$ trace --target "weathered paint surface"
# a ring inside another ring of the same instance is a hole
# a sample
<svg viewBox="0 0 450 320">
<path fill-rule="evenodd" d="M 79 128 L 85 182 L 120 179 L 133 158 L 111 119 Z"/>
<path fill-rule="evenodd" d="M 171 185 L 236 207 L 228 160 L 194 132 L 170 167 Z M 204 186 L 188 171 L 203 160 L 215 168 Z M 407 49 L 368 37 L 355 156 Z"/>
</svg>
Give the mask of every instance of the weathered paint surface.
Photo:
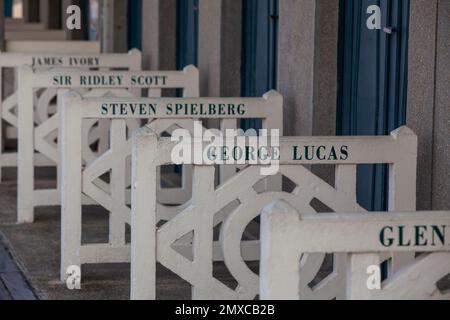
<svg viewBox="0 0 450 320">
<path fill-rule="evenodd" d="M 155 267 L 157 261 L 191 284 L 194 299 L 254 299 L 259 293 L 259 278 L 246 264 L 244 260 L 249 248 L 260 243 L 254 240 L 243 240 L 243 235 L 247 226 L 258 217 L 265 206 L 275 201 L 284 200 L 304 214 L 316 214 L 311 201 L 318 200 L 335 212 L 365 212 L 356 202 L 356 165 L 382 163 L 390 165 L 390 210 L 415 210 L 415 180 L 417 149 L 417 136 L 404 126 L 386 137 L 280 137 L 280 173 L 295 184 L 294 190 L 282 192 L 268 188 L 262 189 L 257 185 L 267 177 L 261 176 L 260 167 L 250 165 L 218 187 L 214 188 L 214 164 L 198 163 L 194 165 L 193 196 L 189 206 L 163 226 L 153 229 L 160 216 L 156 195 L 153 191 L 157 182 L 157 166 L 171 163 L 171 151 L 176 145 L 168 139 L 160 138 L 148 128 L 136 134 L 133 148 L 132 219 L 132 299 L 155 299 Z M 313 290 L 307 285 L 314 279 L 324 260 L 324 253 L 308 255 L 301 272 L 304 280 L 300 289 L 302 298 L 328 299 L 345 297 L 346 264 L 344 255 L 335 255 L 334 273 L 322 281 L 317 290 Z M 214 278 L 212 271 L 212 261 L 216 258 L 213 254 L 218 246 L 229 271 L 239 284 L 235 291 Z M 293 157 L 293 149 L 302 150 L 306 146 L 324 146 L 319 150 L 341 150 L 341 146 L 348 146 L 347 156 L 305 158 Z M 333 187 L 306 169 L 305 164 L 324 164 L 335 165 L 336 182 Z M 187 256 L 176 250 L 179 239 L 194 232 L 193 256 Z M 414 259 L 411 254 L 393 256 L 393 270 L 397 270 Z M 213 241 L 213 229 L 221 223 L 219 242 Z"/>
<path fill-rule="evenodd" d="M 66 268 L 71 265 L 79 265 L 89 263 L 109 263 L 130 261 L 130 246 L 125 241 L 125 224 L 131 224 L 130 203 L 131 169 L 127 164 L 132 152 L 132 142 L 126 128 L 130 120 L 145 118 L 150 120 L 146 127 L 156 131 L 158 136 L 165 132 L 171 133 L 174 128 L 184 128 L 193 133 L 194 123 L 192 114 L 185 114 L 178 117 L 163 113 L 145 117 L 132 115 L 101 115 L 101 106 L 108 103 L 143 104 L 148 105 L 156 102 L 161 105 L 177 102 L 187 102 L 198 105 L 203 104 L 246 105 L 250 115 L 263 119 L 267 128 L 277 128 L 281 126 L 282 114 L 282 98 L 277 92 L 270 92 L 263 98 L 191 98 L 198 93 L 198 85 L 191 90 L 193 82 L 198 84 L 198 73 L 192 74 L 187 68 L 184 80 L 173 84 L 177 88 L 185 88 L 186 98 L 181 99 L 169 98 L 154 98 L 118 99 L 110 98 L 84 99 L 79 95 L 70 92 L 63 102 L 60 125 L 62 142 L 61 155 L 63 180 L 61 189 L 62 193 L 62 232 L 63 236 L 62 253 L 61 276 L 64 280 Z M 87 197 L 110 212 L 110 241 L 107 245 L 99 244 L 81 245 L 81 229 L 82 205 L 84 197 Z M 83 150 L 81 135 L 81 124 L 83 119 L 93 120 L 104 119 L 111 119 L 110 140 L 111 146 L 103 155 L 85 167 L 82 167 L 82 159 L 80 150 Z M 188 206 L 192 191 L 192 173 L 187 167 L 183 172 L 183 183 L 181 188 L 169 189 L 161 188 L 161 183 L 155 184 L 155 195 L 158 199 L 159 219 L 166 221 L 171 219 Z M 221 119 L 221 129 L 236 129 L 239 121 L 234 114 L 201 117 Z M 182 241 L 180 249 L 186 252 L 190 251 L 192 236 L 188 235 Z M 99 178 L 106 172 L 111 172 L 109 183 L 99 182 Z M 220 180 L 232 177 L 231 171 L 221 170 Z M 253 255 L 257 254 L 259 247 L 252 247 Z M 148 152 L 158 152 L 155 148 Z M 159 171 L 157 180 L 161 181 Z M 150 188 L 145 191 L 152 193 Z"/>
<path fill-rule="evenodd" d="M 58 115 L 57 108 L 52 102 L 57 95 L 57 90 L 65 87 L 53 82 L 53 71 L 48 71 L 50 75 L 43 71 L 35 71 L 29 66 L 21 66 L 19 73 L 19 84 L 17 93 L 12 95 L 5 113 L 11 121 L 18 129 L 18 154 L 8 154 L 12 161 L 9 165 L 14 166 L 17 162 L 18 172 L 18 223 L 33 222 L 34 218 L 34 210 L 35 206 L 60 205 L 57 190 L 35 190 L 34 183 L 34 166 L 40 166 L 55 167 L 59 161 L 57 152 L 58 122 Z M 79 69 L 99 68 L 126 68 L 132 71 L 140 71 L 141 63 L 141 53 L 134 49 L 127 54 L 71 55 L 25 55 L 21 58 L 37 65 L 55 65 L 62 64 L 62 66 L 81 65 Z M 95 128 L 91 128 L 97 123 L 92 123 L 90 127 L 85 127 L 87 143 L 91 145 L 98 140 L 99 151 L 104 147 L 107 137 L 107 130 L 101 125 Z M 13 114 L 12 110 L 15 106 L 15 99 L 17 99 L 17 115 Z M 56 74 L 71 74 L 66 70 L 61 70 Z M 79 89 L 86 91 L 95 87 L 94 85 Z M 102 96 L 109 92 L 101 91 L 96 94 Z M 40 95 L 36 97 L 36 90 L 42 90 Z M 125 85 L 117 88 L 126 89 Z"/>
<path fill-rule="evenodd" d="M 342 285 L 346 292 L 342 299 L 450 299 L 450 295 L 440 292 L 435 284 L 450 272 L 450 212 L 373 213 L 369 214 L 323 214 L 311 216 L 299 213 L 298 209 L 285 202 L 280 201 L 265 208 L 262 217 L 262 227 L 261 292 L 261 299 L 302 299 L 303 269 L 301 262 L 304 254 L 334 252 L 349 253 L 348 276 Z M 425 254 L 412 261 L 410 265 L 391 275 L 386 283 L 378 290 L 372 290 L 367 285 L 369 275 L 366 270 L 371 266 L 379 266 L 383 259 L 383 254 L 391 252 L 421 252 Z"/>
<path fill-rule="evenodd" d="M 0 70 L 3 71 L 8 68 L 13 68 L 15 74 L 19 67 L 26 65 L 32 66 L 36 69 L 54 67 L 68 67 L 75 68 L 80 67 L 87 68 L 96 66 L 90 66 L 86 63 L 81 63 L 81 60 L 86 61 L 94 61 L 99 59 L 99 46 L 94 42 L 78 42 L 56 41 L 49 42 L 21 41 L 8 41 L 6 52 L 0 54 Z M 0 113 L 2 121 L 0 121 L 0 180 L 1 178 L 1 167 L 17 167 L 17 152 L 4 152 L 6 139 L 16 139 L 18 121 L 17 116 L 18 112 L 17 107 L 17 77 L 12 73 L 0 73 Z M 48 161 L 38 161 L 35 165 L 48 165 Z M 111 62 L 104 63 L 99 61 L 97 66 L 107 65 L 111 66 Z M 105 59 L 110 61 L 112 56 Z"/>
</svg>

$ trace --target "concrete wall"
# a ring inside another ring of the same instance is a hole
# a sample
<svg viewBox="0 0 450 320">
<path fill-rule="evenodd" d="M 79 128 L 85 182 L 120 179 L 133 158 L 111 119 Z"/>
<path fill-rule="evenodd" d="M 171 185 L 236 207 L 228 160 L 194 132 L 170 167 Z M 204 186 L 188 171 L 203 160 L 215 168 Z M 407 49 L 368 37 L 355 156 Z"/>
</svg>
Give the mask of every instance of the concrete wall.
<svg viewBox="0 0 450 320">
<path fill-rule="evenodd" d="M 241 89 L 241 72 L 242 12 L 241 0 L 199 0 L 199 64 L 201 89 L 200 91 L 202 96 L 239 96 Z"/>
<path fill-rule="evenodd" d="M 450 35 L 448 31 L 450 27 L 450 2 L 446 0 L 411 0 L 409 51 L 408 101 L 407 110 L 407 125 L 417 133 L 419 138 L 417 209 L 422 210 L 432 209 L 437 210 L 450 209 L 450 184 L 448 180 L 450 173 L 450 101 L 450 48 Z"/>
<path fill-rule="evenodd" d="M 434 143 L 433 156 L 434 160 L 433 175 L 433 190 L 432 201 L 433 209 L 439 210 L 450 209 L 450 1 L 446 0 L 439 0 L 438 5 L 438 12 L 436 58 L 436 85 L 435 108 L 434 116 L 435 121 L 434 130 Z"/>
<path fill-rule="evenodd" d="M 241 95 L 241 81 L 242 49 L 242 4 L 241 0 L 226 0 L 222 2 L 222 11 L 221 42 L 221 79 L 220 91 L 223 96 L 235 97 Z"/>
<path fill-rule="evenodd" d="M 316 24 L 315 22 L 316 2 L 313 0 L 285 0 L 280 2 L 279 34 L 278 65 L 278 88 L 280 92 L 284 97 L 284 133 L 287 135 L 311 135 L 313 131 L 313 126 L 312 121 L 313 117 L 314 85 L 314 63 L 315 41 L 314 37 Z"/>
<path fill-rule="evenodd" d="M 62 15 L 62 8 L 61 4 L 62 4 L 60 0 L 40 0 L 40 22 L 43 23 L 46 29 L 60 29 L 64 27 L 62 23 L 62 17 L 65 17 L 66 14 Z"/>
<path fill-rule="evenodd" d="M 128 51 L 127 24 L 127 0 L 103 0 L 99 7 L 100 11 L 102 30 L 101 34 L 102 52 L 110 52 L 123 53 Z M 71 1 L 75 0 L 68 0 Z"/>
<path fill-rule="evenodd" d="M 408 86 L 407 111 L 407 124 L 411 129 L 415 131 L 419 138 L 419 145 L 417 185 L 418 195 L 417 209 L 431 209 L 433 154 L 433 129 L 434 121 L 433 112 L 429 112 L 434 109 L 435 77 L 435 71 L 436 61 L 435 57 L 436 41 L 436 30 L 437 0 L 411 0 L 410 21 Z"/>
<path fill-rule="evenodd" d="M 337 73 L 338 40 L 338 1 L 332 0 L 281 0 L 280 6 L 279 43 L 278 54 L 279 58 L 278 71 L 278 89 L 285 98 L 284 121 L 286 135 L 336 135 Z"/>
<path fill-rule="evenodd" d="M 26 22 L 39 22 L 40 14 L 39 15 L 40 8 L 39 1 L 33 0 L 23 0 L 23 20 Z"/>
<path fill-rule="evenodd" d="M 176 0 L 143 0 L 142 3 L 142 40 L 143 62 L 143 67 L 152 70 L 176 70 Z"/>
<path fill-rule="evenodd" d="M 298 135 L 309 136 L 315 135 L 332 136 L 336 133 L 337 90 L 338 27 L 339 23 L 339 1 L 331 0 L 281 0 L 280 5 L 278 64 L 278 89 L 284 97 L 284 134 L 294 136 Z M 327 166 L 312 167 L 313 172 L 330 184 L 334 184 L 334 169 Z"/>
<path fill-rule="evenodd" d="M 337 81 L 338 75 L 338 41 L 339 19 L 339 1 L 333 0 L 316 0 L 315 48 L 314 73 L 313 131 L 312 135 L 332 136 L 336 134 L 336 121 L 337 99 L 338 85 Z"/>
</svg>

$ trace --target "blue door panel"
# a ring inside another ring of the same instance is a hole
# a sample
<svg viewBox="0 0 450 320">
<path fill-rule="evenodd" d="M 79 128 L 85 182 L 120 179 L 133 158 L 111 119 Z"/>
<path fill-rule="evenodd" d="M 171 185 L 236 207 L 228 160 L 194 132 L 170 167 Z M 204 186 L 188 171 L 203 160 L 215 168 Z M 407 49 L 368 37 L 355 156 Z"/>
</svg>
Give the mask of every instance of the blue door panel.
<svg viewBox="0 0 450 320">
<path fill-rule="evenodd" d="M 177 5 L 177 69 L 181 70 L 185 67 L 192 64 L 198 66 L 198 29 L 199 7 L 198 0 L 178 0 Z"/>
<path fill-rule="evenodd" d="M 199 0 L 177 0 L 177 40 L 176 61 L 177 69 L 180 70 L 189 65 L 193 65 L 198 66 L 198 40 L 199 6 Z M 182 173 L 182 166 L 176 166 L 174 171 L 180 174 Z M 182 97 L 182 90 L 176 90 L 176 97 Z"/>
<path fill-rule="evenodd" d="M 142 49 L 142 0 L 128 0 L 128 48 L 131 49 L 135 48 L 138 49 Z"/>
<path fill-rule="evenodd" d="M 340 64 L 339 69 L 338 128 L 338 135 L 385 135 L 405 123 L 406 105 L 407 36 L 408 32 L 409 0 L 365 0 L 351 1 L 341 0 L 339 44 L 340 48 L 339 57 Z M 387 206 L 387 167 L 383 165 L 361 166 L 358 171 L 358 202 L 368 210 L 385 210 Z M 369 5 L 380 5 L 382 14 L 382 27 L 393 27 L 395 31 L 391 36 L 381 30 L 369 30 L 366 25 L 368 15 L 366 11 Z"/>
<path fill-rule="evenodd" d="M 4 0 L 4 16 L 7 17 L 12 17 L 13 5 L 13 0 Z"/>
<path fill-rule="evenodd" d="M 251 97 L 260 97 L 269 90 L 276 88 L 277 60 L 277 44 L 278 22 L 278 0 L 243 0 L 243 32 L 242 55 L 242 96 Z M 243 129 L 257 129 L 261 128 L 261 120 L 250 119 L 242 121 L 241 125 Z"/>
</svg>

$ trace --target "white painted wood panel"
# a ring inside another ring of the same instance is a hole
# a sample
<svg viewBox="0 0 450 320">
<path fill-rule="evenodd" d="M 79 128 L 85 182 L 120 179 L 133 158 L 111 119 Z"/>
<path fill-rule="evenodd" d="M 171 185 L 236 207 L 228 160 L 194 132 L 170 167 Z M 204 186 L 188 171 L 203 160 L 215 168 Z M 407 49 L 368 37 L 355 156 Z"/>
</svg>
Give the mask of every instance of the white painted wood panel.
<svg viewBox="0 0 450 320">
<path fill-rule="evenodd" d="M 92 62 L 81 66 L 77 72 L 72 68 L 61 68 L 56 71 L 38 71 L 27 65 L 21 67 L 19 74 L 19 81 L 17 94 L 10 97 L 3 112 L 5 118 L 9 119 L 11 125 L 15 125 L 18 129 L 18 152 L 17 156 L 18 178 L 18 223 L 33 222 L 34 218 L 34 207 L 40 205 L 58 205 L 60 202 L 57 195 L 58 190 L 39 190 L 39 198 L 35 192 L 34 179 L 34 168 L 40 158 L 45 160 L 40 162 L 47 166 L 56 167 L 58 162 L 57 147 L 58 114 L 52 102 L 57 97 L 57 89 L 72 87 L 68 82 L 55 81 L 56 78 L 66 80 L 71 71 L 78 75 L 85 73 L 95 77 L 99 71 L 88 71 L 92 68 L 108 69 L 121 67 L 135 73 L 141 69 L 141 53 L 135 49 L 126 54 L 68 55 L 58 55 L 50 57 L 51 61 L 57 61 L 58 67 L 73 65 L 76 60 L 78 65 L 81 61 Z M 95 141 L 99 141 L 99 148 L 105 145 L 108 138 L 106 131 L 99 126 L 95 129 L 87 128 L 86 138 L 90 144 Z M 12 61 L 24 59 L 37 59 L 36 56 L 29 55 L 13 56 Z M 80 90 L 86 90 L 101 86 L 93 85 L 78 86 Z M 15 113 L 8 106 L 14 107 L 17 98 L 17 107 Z M 0 55 L 0 59 L 7 60 L 6 56 Z M 36 91 L 40 89 L 40 94 L 36 97 Z M 37 56 L 43 59 L 49 56 Z M 115 86 L 119 89 L 127 86 Z M 95 121 L 92 126 L 97 125 Z"/>
<path fill-rule="evenodd" d="M 188 93 L 185 98 L 147 98 L 143 99 L 113 98 L 100 98 L 94 99 L 84 98 L 74 93 L 68 93 L 61 111 L 61 126 L 63 141 L 61 150 L 62 172 L 62 206 L 63 226 L 61 276 L 64 280 L 66 267 L 74 264 L 79 265 L 89 263 L 130 262 L 130 245 L 124 242 L 125 224 L 131 224 L 129 187 L 131 186 L 131 169 L 126 167 L 126 161 L 131 156 L 132 148 L 131 138 L 125 134 L 125 119 L 143 119 L 150 120 L 146 128 L 150 128 L 160 135 L 172 127 L 184 128 L 193 134 L 195 119 L 207 119 L 214 118 L 224 121 L 234 121 L 234 127 L 238 127 L 238 118 L 254 117 L 264 120 L 264 126 L 268 128 L 279 128 L 282 124 L 282 98 L 277 92 L 270 92 L 262 98 L 190 98 Z M 68 122 L 75 117 L 85 119 L 110 119 L 112 123 L 110 137 L 111 145 L 107 152 L 87 166 L 81 167 L 82 161 L 73 162 L 72 158 L 81 158 L 81 129 L 78 120 L 74 121 L 78 129 Z M 98 244 L 82 245 L 80 240 L 82 209 L 82 197 L 87 197 L 103 207 L 110 213 L 110 240 L 108 245 Z M 192 178 L 185 178 L 181 191 L 160 188 L 161 175 L 157 172 L 157 182 L 142 191 L 146 194 L 153 189 L 158 200 L 159 220 L 164 221 L 170 220 L 185 208 L 190 206 L 190 202 L 184 203 L 191 198 Z M 244 104 L 246 113 L 241 115 L 227 114 L 212 116 L 205 115 L 199 116 L 184 113 L 179 115 L 167 114 L 167 106 L 181 103 L 194 105 L 225 104 Z M 137 105 L 158 105 L 153 115 L 123 115 L 103 114 L 103 106 L 112 104 Z M 183 82 L 182 73 L 170 73 L 167 83 L 176 88 L 199 83 L 187 75 Z M 189 234 L 177 248 L 186 255 L 192 254 L 190 243 L 193 239 Z M 248 256 L 256 257 L 259 246 L 252 245 L 247 249 Z M 98 180 L 101 176 L 111 172 L 109 184 Z M 217 245 L 214 251 L 215 260 L 224 260 Z M 86 250 L 96 253 L 94 260 L 92 254 L 85 254 Z M 144 152 L 154 153 L 158 151 L 150 148 Z M 172 206 L 163 205 L 169 199 Z M 170 81 L 170 74 L 177 77 Z M 76 193 L 75 201 L 70 196 Z M 138 177 L 145 180 L 145 174 Z M 198 93 L 198 84 L 194 92 Z M 214 185 L 214 180 L 207 180 Z M 122 255 L 128 251 L 128 256 Z"/>
<path fill-rule="evenodd" d="M 285 200 L 303 214 L 312 215 L 318 213 L 312 204 L 313 199 L 319 201 L 335 212 L 365 212 L 357 202 L 356 193 L 356 169 L 358 164 L 389 164 L 390 170 L 389 209 L 399 211 L 415 210 L 416 182 L 417 136 L 404 126 L 385 137 L 282 137 L 280 148 L 280 173 L 295 184 L 293 190 L 281 192 L 259 190 L 255 187 L 265 176 L 261 176 L 261 166 L 250 165 L 211 192 L 205 179 L 214 179 L 212 164 L 208 164 L 198 161 L 194 166 L 193 198 L 188 207 L 162 226 L 156 227 L 159 215 L 156 195 L 145 191 L 152 190 L 153 181 L 157 179 L 157 166 L 172 163 L 171 151 L 177 144 L 159 136 L 147 127 L 136 134 L 133 144 L 132 222 L 132 299 L 155 299 L 155 269 L 157 261 L 192 285 L 194 299 L 254 299 L 259 293 L 259 277 L 247 266 L 241 252 L 249 240 L 242 240 L 247 225 L 259 216 L 266 205 L 279 200 Z M 199 254 L 194 257 L 186 257 L 174 247 L 184 235 L 194 233 L 194 238 L 206 236 L 207 240 L 212 242 L 211 231 L 219 220 L 210 219 L 232 202 L 237 202 L 237 207 L 224 218 L 220 231 L 220 246 L 226 266 L 238 284 L 237 289 L 232 289 L 214 277 L 210 269 L 212 261 L 209 250 L 197 250 L 198 242 L 193 242 L 193 250 Z M 305 280 L 301 289 L 302 297 L 318 299 L 344 298 L 345 294 L 346 267 L 345 256 L 334 254 L 334 273 L 322 281 L 316 291 L 307 286 L 316 276 L 324 260 L 324 253 L 308 255 L 304 262 L 303 275 Z M 315 164 L 335 165 L 336 182 L 333 186 L 320 179 L 305 167 Z M 393 271 L 398 269 L 413 260 L 414 255 L 409 253 L 397 260 L 397 255 L 393 256 Z M 314 146 L 321 153 L 311 157 L 300 157 L 301 151 Z M 347 153 L 338 155 L 344 146 Z M 208 206 L 201 205 L 207 200 Z M 154 248 L 151 252 L 144 248 Z"/>
<path fill-rule="evenodd" d="M 403 299 L 450 299 L 450 294 L 440 291 L 436 285 L 437 282 L 450 273 L 450 240 L 447 230 L 450 225 L 450 212 L 411 212 L 407 213 L 333 214 L 305 215 L 284 200 L 267 206 L 262 215 L 262 224 L 261 295 L 261 299 L 274 300 L 282 299 L 293 300 L 304 299 L 303 286 L 305 282 L 301 262 L 303 255 L 333 252 L 349 254 L 346 281 L 342 284 L 345 294 L 342 299 L 398 300 Z M 382 255 L 393 252 L 424 253 L 409 265 L 394 274 L 377 289 L 372 288 L 367 285 L 369 279 L 368 268 L 372 266 L 379 266 L 382 261 Z"/>
</svg>

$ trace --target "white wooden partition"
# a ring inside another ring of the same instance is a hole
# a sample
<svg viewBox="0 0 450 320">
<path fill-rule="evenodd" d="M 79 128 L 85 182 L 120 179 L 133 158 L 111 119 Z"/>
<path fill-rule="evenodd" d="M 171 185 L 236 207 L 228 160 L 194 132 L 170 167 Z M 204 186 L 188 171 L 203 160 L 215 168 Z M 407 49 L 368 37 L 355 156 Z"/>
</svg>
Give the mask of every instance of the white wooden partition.
<svg viewBox="0 0 450 320">
<path fill-rule="evenodd" d="M 8 51 L 0 54 L 0 166 L 0 182 L 2 178 L 2 167 L 17 167 L 17 153 L 14 151 L 5 153 L 4 144 L 7 139 L 17 139 L 17 78 L 15 74 L 17 68 L 23 65 L 30 65 L 37 69 L 41 68 L 60 67 L 85 68 L 96 67 L 99 55 L 100 49 L 96 42 L 66 42 L 23 42 L 17 41 L 10 44 Z M 136 51 L 130 53 L 129 59 L 124 58 L 120 63 L 121 66 L 127 66 L 133 70 L 140 70 L 140 53 Z M 94 61 L 93 66 L 86 63 L 74 63 L 81 60 L 84 61 Z M 38 162 L 37 164 L 48 165 L 48 161 L 43 163 Z M 8 71 L 7 75 L 4 71 Z"/>
<path fill-rule="evenodd" d="M 193 67 L 188 67 L 182 72 L 155 72 L 115 71 L 103 72 L 93 71 L 55 70 L 43 72 L 34 71 L 28 67 L 23 67 L 19 76 L 19 116 L 18 120 L 19 128 L 18 179 L 18 223 L 33 222 L 34 218 L 34 208 L 38 206 L 58 206 L 60 202 L 58 189 L 35 190 L 34 181 L 34 159 L 39 155 L 51 160 L 55 167 L 59 162 L 57 141 L 56 143 L 58 127 L 58 113 L 46 117 L 49 103 L 55 96 L 58 89 L 78 88 L 83 91 L 94 89 L 129 89 L 134 91 L 134 96 L 140 95 L 140 89 L 146 88 L 150 89 L 150 94 L 158 96 L 161 94 L 161 88 L 170 88 L 174 85 L 183 84 L 179 88 L 184 88 L 189 95 L 198 95 L 198 71 Z M 42 121 L 33 121 L 33 114 L 27 111 L 32 109 L 33 90 L 46 88 L 37 104 L 37 112 Z M 85 145 L 92 145 L 92 137 L 85 134 Z M 106 134 L 103 141 L 108 140 L 108 128 L 101 130 L 100 135 Z M 118 62 L 111 59 L 110 63 L 117 67 Z"/>
<path fill-rule="evenodd" d="M 65 41 L 67 37 L 65 30 L 42 30 L 24 29 L 20 30 L 14 29 L 5 29 L 5 38 L 8 42 L 8 40 L 24 41 L 28 40 L 39 41 Z"/>
<path fill-rule="evenodd" d="M 148 119 L 153 120 L 145 127 L 153 129 L 159 135 L 165 132 L 171 133 L 170 128 L 183 128 L 193 133 L 193 119 L 221 119 L 221 129 L 237 128 L 239 118 L 262 118 L 265 128 L 278 128 L 282 126 L 282 96 L 273 91 L 268 93 L 262 98 L 163 98 L 133 99 L 83 99 L 78 95 L 70 93 L 64 101 L 61 114 L 60 135 L 63 141 L 61 151 L 62 175 L 62 216 L 61 279 L 65 279 L 67 266 L 97 263 L 118 263 L 130 261 L 130 246 L 125 241 L 125 226 L 130 223 L 130 208 L 126 205 L 130 203 L 131 168 L 127 167 L 127 161 L 131 156 L 131 137 L 126 133 L 125 119 Z M 83 119 L 111 119 L 111 146 L 109 151 L 88 166 L 82 168 L 82 152 L 81 127 Z M 106 209 L 110 214 L 109 244 L 82 244 L 82 197 L 87 197 Z M 181 203 L 177 198 L 186 196 L 170 189 L 166 190 L 167 195 L 163 195 L 159 184 L 154 188 L 157 195 L 160 220 L 169 220 L 191 204 L 189 202 L 180 206 L 165 206 L 164 202 L 170 198 Z M 123 115 L 104 113 L 104 106 L 124 105 L 129 113 L 132 109 L 128 106 L 142 106 L 146 111 L 148 106 L 156 106 L 154 114 L 138 113 Z M 213 114 L 197 114 L 200 105 L 235 106 L 242 105 L 245 112 L 239 114 L 229 112 Z M 182 113 L 178 114 L 173 113 L 176 104 L 197 106 L 197 112 Z M 99 177 L 111 171 L 109 185 L 99 182 Z M 168 85 L 178 87 L 186 84 L 178 76 L 178 80 L 168 81 Z M 190 238 L 178 248 L 187 252 L 191 251 Z M 183 187 L 191 191 L 191 178 L 183 181 Z M 157 149 L 149 149 L 148 153 L 157 152 Z M 191 80 L 190 85 L 198 84 Z M 158 182 L 160 177 L 158 172 Z"/>
<path fill-rule="evenodd" d="M 301 289 L 307 279 L 302 279 L 302 260 L 306 255 L 332 252 L 348 254 L 347 278 L 344 284 L 345 290 L 345 299 L 392 300 L 409 299 L 450 299 L 450 293 L 441 292 L 435 284 L 450 273 L 450 212 L 375 213 L 367 214 L 325 214 L 313 215 L 303 214 L 286 202 L 280 201 L 265 208 L 262 217 L 261 241 L 262 251 L 260 278 L 261 288 L 260 295 L 262 299 L 273 300 L 298 300 L 304 298 Z M 427 253 L 420 256 L 410 265 L 400 270 L 378 288 L 367 285 L 372 274 L 367 272 L 373 266 L 379 266 L 382 261 L 380 254 L 392 252 Z"/>
<path fill-rule="evenodd" d="M 149 129 L 143 129 L 135 135 L 132 163 L 133 172 L 132 183 L 132 228 L 131 293 L 133 299 L 156 299 L 155 270 L 157 261 L 192 285 L 194 299 L 254 299 L 259 293 L 259 278 L 246 264 L 242 257 L 248 246 L 249 241 L 242 241 L 246 226 L 258 216 L 266 205 L 278 200 L 286 200 L 305 215 L 317 213 L 312 204 L 312 200 L 318 200 L 335 212 L 365 212 L 357 202 L 356 191 L 357 164 L 389 164 L 389 210 L 415 210 L 416 180 L 417 136 L 404 126 L 385 137 L 282 137 L 280 149 L 280 173 L 295 184 L 295 189 L 283 192 L 257 192 L 255 186 L 265 177 L 261 175 L 260 166 L 249 166 L 221 186 L 214 188 L 214 165 L 194 164 L 193 195 L 190 206 L 161 227 L 156 228 L 159 212 L 156 198 L 157 166 L 171 164 L 171 152 L 176 144 L 165 138 L 160 138 Z M 215 215 L 234 201 L 239 202 L 233 212 L 224 219 L 220 233 L 220 245 L 226 266 L 238 284 L 236 290 L 231 289 L 213 276 L 212 267 L 213 255 L 213 229 L 219 221 Z M 318 288 L 314 291 L 306 285 L 302 289 L 302 295 L 320 299 L 342 297 L 345 293 L 342 284 L 345 279 L 345 258 L 335 254 L 334 259 L 335 274 L 323 280 Z M 313 164 L 334 165 L 336 180 L 334 187 L 323 181 L 304 166 Z M 304 270 L 307 284 L 314 279 L 324 260 L 324 254 L 308 256 Z M 193 255 L 190 259 L 177 252 L 174 247 L 182 236 L 194 232 Z M 393 256 L 393 269 L 396 270 L 413 259 L 412 255 L 402 256 Z"/>
<path fill-rule="evenodd" d="M 23 19 L 11 18 L 6 18 L 5 21 L 5 30 L 10 31 L 10 30 L 23 31 L 30 31 L 45 30 L 45 26 L 44 23 L 25 23 Z"/>
<path fill-rule="evenodd" d="M 5 18 L 5 40 L 14 40 L 19 41 L 23 40 L 46 41 L 63 41 L 67 38 L 65 30 L 53 29 L 46 29 L 45 24 L 41 22 L 32 23 L 26 22 L 22 19 L 10 18 Z"/>
<path fill-rule="evenodd" d="M 68 54 L 76 54 L 80 53 L 89 54 L 87 53 L 93 54 L 100 53 L 101 49 L 100 42 L 96 41 L 55 41 L 21 40 L 8 40 L 5 44 L 5 52 L 14 53 L 31 53 L 40 54 L 38 53 L 47 54 L 51 53 Z"/>
</svg>

